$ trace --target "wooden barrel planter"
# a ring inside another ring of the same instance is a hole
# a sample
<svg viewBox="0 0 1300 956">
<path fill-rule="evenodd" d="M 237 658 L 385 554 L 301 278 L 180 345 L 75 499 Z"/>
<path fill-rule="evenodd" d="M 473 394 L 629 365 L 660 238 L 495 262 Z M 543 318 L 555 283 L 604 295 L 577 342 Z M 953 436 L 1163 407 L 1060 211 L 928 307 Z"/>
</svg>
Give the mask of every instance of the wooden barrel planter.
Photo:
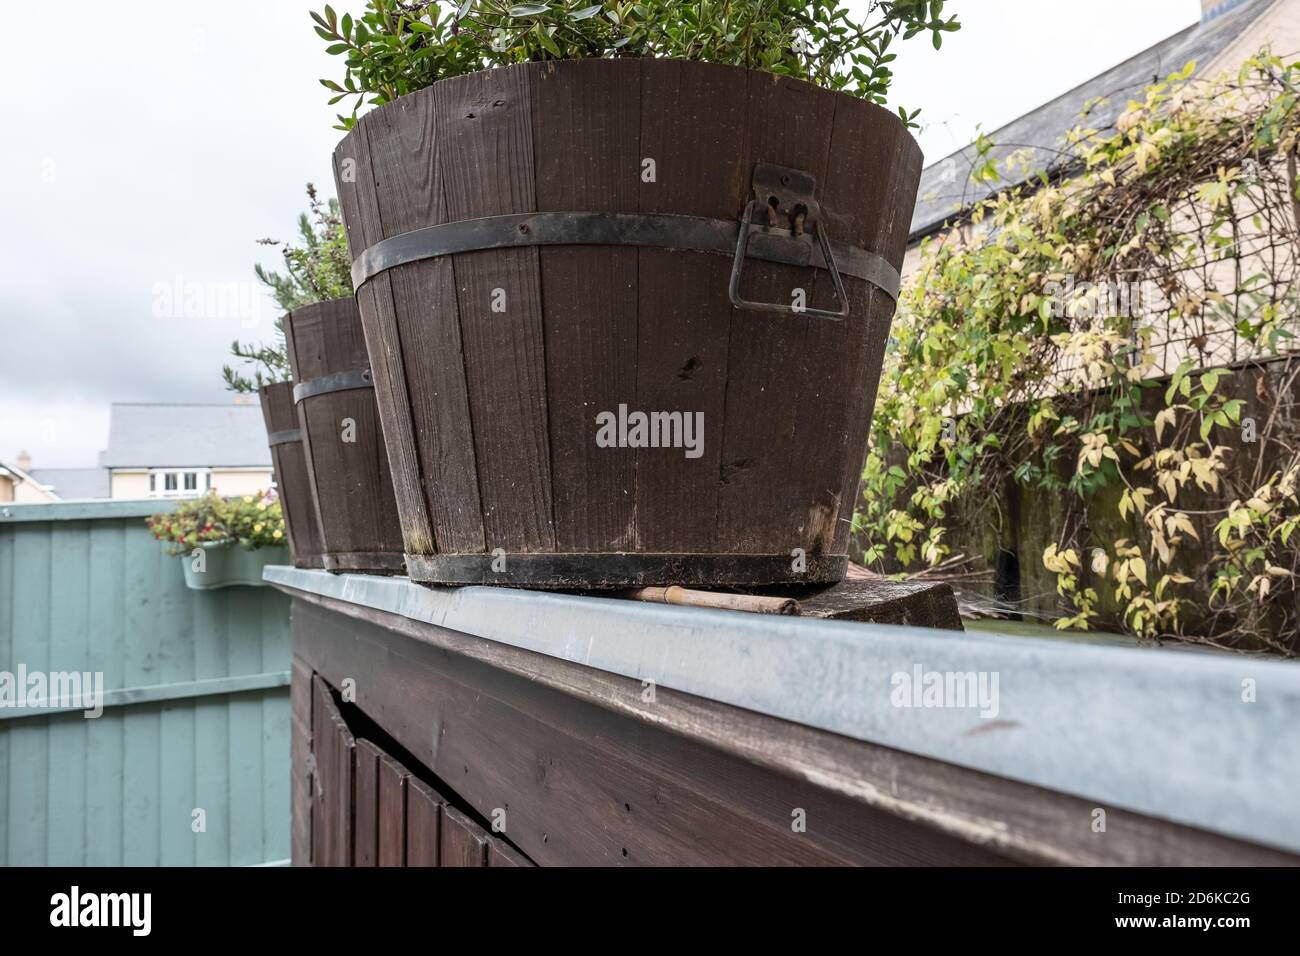
<svg viewBox="0 0 1300 956">
<path fill-rule="evenodd" d="M 323 566 L 330 571 L 404 572 L 401 532 L 363 333 L 354 299 L 318 303 L 293 310 L 284 319 L 286 346 L 294 378 L 293 395 L 302 436 L 309 479 L 321 535 Z"/>
<path fill-rule="evenodd" d="M 293 565 L 302 568 L 323 568 L 322 545 L 318 517 L 312 494 L 302 433 L 293 399 L 291 382 L 281 382 L 263 386 L 259 391 L 277 487 Z"/>
<path fill-rule="evenodd" d="M 762 72 L 691 61 L 608 59 L 518 65 L 445 80 L 366 114 L 336 149 L 335 167 L 412 579 L 437 583 L 491 583 L 555 588 L 831 582 L 844 576 L 850 524 L 921 166 L 921 151 L 895 115 L 861 100 Z"/>
</svg>

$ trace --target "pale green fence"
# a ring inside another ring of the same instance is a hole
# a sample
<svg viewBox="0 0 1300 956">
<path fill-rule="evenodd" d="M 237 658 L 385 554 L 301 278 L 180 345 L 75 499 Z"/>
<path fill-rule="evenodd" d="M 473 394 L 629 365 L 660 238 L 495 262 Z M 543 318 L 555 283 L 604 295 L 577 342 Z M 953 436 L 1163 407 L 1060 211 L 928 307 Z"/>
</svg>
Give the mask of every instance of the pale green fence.
<svg viewBox="0 0 1300 956">
<path fill-rule="evenodd" d="M 185 588 L 179 559 L 166 555 L 144 526 L 143 516 L 167 506 L 160 502 L 101 502 L 0 506 L 0 673 L 99 672 L 103 673 L 104 709 L 101 717 L 88 720 L 79 709 L 0 706 L 0 865 L 238 865 L 283 862 L 289 857 L 288 599 L 267 586 L 195 591 Z"/>
</svg>

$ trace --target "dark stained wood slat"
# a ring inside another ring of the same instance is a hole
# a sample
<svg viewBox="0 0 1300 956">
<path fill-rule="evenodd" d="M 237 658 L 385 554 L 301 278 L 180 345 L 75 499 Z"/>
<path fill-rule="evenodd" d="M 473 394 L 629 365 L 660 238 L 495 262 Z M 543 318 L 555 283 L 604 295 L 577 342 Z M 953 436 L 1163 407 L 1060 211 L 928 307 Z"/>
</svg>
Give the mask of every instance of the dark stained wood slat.
<svg viewBox="0 0 1300 956">
<path fill-rule="evenodd" d="M 410 776 L 407 782 L 406 867 L 435 867 L 440 865 L 440 822 L 441 812 L 440 801 L 436 793 L 420 780 Z"/>
<path fill-rule="evenodd" d="M 894 303 L 868 283 L 850 277 L 845 279 L 851 313 L 838 323 L 816 318 L 806 319 L 802 349 L 808 370 L 821 370 L 809 387 L 791 394 L 795 415 L 794 441 L 805 451 L 798 474 L 806 480 L 794 491 L 813 503 L 811 532 L 798 544 L 810 553 L 844 553 L 847 549 L 881 365 Z M 816 195 L 828 234 L 837 242 L 849 242 L 883 255 L 896 230 L 880 228 L 880 220 L 891 223 L 896 196 L 915 190 L 920 172 L 919 149 L 900 122 L 872 123 L 874 106 L 852 97 L 838 97 L 828 129 L 829 149 L 825 170 L 818 176 Z M 811 304 L 837 305 L 830 275 L 818 271 L 809 290 Z M 917 161 L 909 167 L 904 154 L 908 148 Z M 870 168 L 869 178 L 862 178 L 861 169 Z"/>
<path fill-rule="evenodd" d="M 309 771 L 313 779 L 312 798 L 311 860 L 314 866 L 329 865 L 329 848 L 333 827 L 333 816 L 330 812 L 332 795 L 327 800 L 325 781 L 333 781 L 333 759 L 332 733 L 328 732 L 324 705 L 325 685 L 319 676 L 312 676 L 312 712 L 313 742 Z"/>
<path fill-rule="evenodd" d="M 487 865 L 487 850 L 490 838 L 480 827 L 457 809 L 444 805 L 442 811 L 441 867 L 482 867 Z"/>
<path fill-rule="evenodd" d="M 392 277 L 385 273 L 356 293 L 375 384 L 375 396 L 384 432 L 405 549 L 418 544 L 432 548 L 433 537 L 418 479 L 418 454 L 405 377 L 405 366 L 395 322 L 392 298 Z M 381 236 L 377 198 L 364 116 L 354 133 L 337 148 L 333 157 L 336 186 L 342 205 L 360 210 L 345 221 L 350 253 L 354 258 Z"/>
<path fill-rule="evenodd" d="M 406 807 L 408 782 L 411 776 L 409 771 L 389 755 L 383 753 L 379 762 L 379 816 L 378 865 L 382 867 L 400 867 L 406 865 L 406 836 L 407 820 Z"/>
<path fill-rule="evenodd" d="M 825 474 L 810 474 L 804 445 L 794 441 L 800 410 L 797 395 L 812 390 L 819 395 L 829 368 L 810 362 L 807 347 L 810 322 L 843 332 L 844 324 L 798 316 L 731 309 L 728 375 L 717 522 L 719 551 L 787 553 L 798 547 L 812 554 L 814 542 L 829 541 L 835 529 L 824 484 Z M 746 198 L 751 194 L 752 173 L 757 162 L 774 163 L 808 172 L 820 183 L 826 167 L 836 97 L 828 97 L 807 83 L 758 72 L 748 73 L 747 136 L 742 151 Z M 791 303 L 794 288 L 812 293 L 815 270 L 765 263 L 761 269 L 748 269 L 741 292 L 750 301 Z"/>
<path fill-rule="evenodd" d="M 305 447 L 301 441 L 279 443 L 270 447 L 274 468 L 274 475 L 285 523 L 293 565 L 305 568 L 321 567 L 322 545 L 318 517 L 312 495 L 311 481 L 306 459 Z M 268 435 L 297 429 L 299 425 L 297 410 L 293 402 L 291 381 L 266 385 L 259 390 L 262 409 Z"/>
<path fill-rule="evenodd" d="M 357 740 L 355 759 L 354 865 L 360 867 L 375 867 L 379 863 L 379 765 L 382 752 L 371 740 Z"/>
<path fill-rule="evenodd" d="M 373 358 L 383 365 L 384 382 L 379 394 L 386 420 L 396 422 L 389 448 L 395 475 L 402 474 L 399 500 L 404 498 L 407 551 L 431 554 L 438 548 L 460 551 L 483 550 L 483 525 L 469 414 L 459 314 L 451 259 L 442 258 L 393 269 L 361 290 L 374 289 L 367 334 Z M 435 119 L 433 97 L 403 99 L 399 110 L 368 113 L 360 125 L 357 151 L 364 156 L 364 167 L 358 170 L 359 203 L 368 241 L 447 221 L 439 154 L 434 144 Z M 382 198 L 375 189 L 373 167 L 385 169 L 385 186 Z"/>
<path fill-rule="evenodd" d="M 903 261 L 911 210 L 901 210 L 891 198 L 916 191 L 923 161 L 918 143 L 900 126 L 883 131 L 871 124 L 870 105 L 856 99 L 837 100 L 827 170 L 817 189 L 830 235 L 836 240 L 852 243 L 896 262 Z M 847 550 L 852 516 L 858 504 L 861 478 L 883 359 L 894 308 L 882 291 L 850 279 L 851 321 L 868 325 L 854 338 L 853 349 L 845 358 L 832 400 L 843 413 L 836 430 L 828 418 L 808 420 L 806 426 L 827 428 L 822 442 L 828 455 L 838 452 L 842 470 L 839 485 L 841 500 L 832 551 L 839 554 Z M 834 459 L 824 458 L 827 474 L 833 473 Z M 819 277 L 819 290 L 829 288 L 825 277 Z"/>
<path fill-rule="evenodd" d="M 723 445 L 723 421 L 728 371 L 729 260 L 716 255 L 645 248 L 639 250 L 637 382 L 635 409 L 704 413 L 703 456 L 687 461 L 681 449 L 642 449 L 637 451 L 637 525 L 642 549 L 653 552 L 708 552 L 713 551 Z M 706 64 L 677 61 L 646 61 L 641 71 L 641 154 L 656 161 L 656 182 L 639 182 L 638 212 L 685 214 L 722 219 L 739 219 L 751 170 L 743 169 L 742 145 L 745 138 L 746 73 L 742 70 L 718 70 Z"/>
<path fill-rule="evenodd" d="M 354 866 L 355 776 L 355 740 L 330 700 L 329 707 L 334 710 L 329 719 L 333 729 L 332 744 L 335 750 L 333 760 L 335 800 L 333 806 L 335 821 L 331 852 L 332 866 Z"/>
<path fill-rule="evenodd" d="M 313 737 L 318 799 L 313 816 L 321 821 L 320 839 L 313 851 L 313 865 L 336 866 L 351 866 L 353 859 L 353 823 L 355 792 L 355 741 L 340 714 L 327 684 L 319 676 L 314 679 L 316 708 L 313 718 Z"/>
<path fill-rule="evenodd" d="M 312 859 L 312 813 L 314 797 L 313 793 L 311 720 L 312 716 L 312 676 L 309 668 L 296 654 L 291 661 L 290 713 L 291 731 L 291 863 L 295 866 L 309 866 Z"/>
<path fill-rule="evenodd" d="M 546 385 L 556 549 L 564 553 L 636 549 L 635 449 L 599 448 L 596 444 L 596 414 L 635 401 L 637 370 L 637 248 L 570 246 L 539 250 L 546 349 Z M 627 211 L 636 209 L 641 155 L 639 147 L 640 83 L 628 81 L 628 72 L 613 60 L 590 59 L 561 72 L 531 70 L 532 135 L 536 161 L 536 208 L 540 211 Z"/>
<path fill-rule="evenodd" d="M 453 261 L 486 547 L 513 553 L 554 550 L 545 358 L 538 250 L 526 248 L 455 255 Z M 435 141 L 450 221 L 536 210 L 529 73 L 531 64 L 474 73 L 431 87 L 438 119 Z M 505 292 L 506 312 L 494 313 L 491 308 L 496 289 Z"/>
<path fill-rule="evenodd" d="M 291 803 L 290 857 L 292 866 L 307 866 L 311 865 L 312 780 L 310 769 L 312 757 L 310 732 L 297 716 L 290 714 L 291 752 L 291 787 L 290 791 Z"/>
</svg>

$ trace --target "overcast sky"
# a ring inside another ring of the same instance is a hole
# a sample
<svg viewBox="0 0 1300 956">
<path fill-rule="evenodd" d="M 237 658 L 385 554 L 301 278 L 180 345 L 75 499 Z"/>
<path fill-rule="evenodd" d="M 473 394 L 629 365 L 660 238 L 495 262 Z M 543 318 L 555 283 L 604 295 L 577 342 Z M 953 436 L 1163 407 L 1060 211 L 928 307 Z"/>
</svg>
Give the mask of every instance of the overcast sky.
<svg viewBox="0 0 1300 956">
<path fill-rule="evenodd" d="M 8 44 L 0 64 L 0 97 L 7 133 L 0 155 L 0 356 L 0 461 L 28 448 L 35 468 L 91 466 L 106 441 L 111 401 L 229 402 L 219 374 L 231 339 L 266 337 L 276 310 L 251 274 L 254 261 L 276 265 L 276 251 L 254 244 L 258 237 L 287 238 L 304 203 L 307 180 L 333 194 L 329 157 L 339 137 L 319 77 L 339 74 L 338 60 L 325 55 L 301 0 L 226 0 L 219 4 L 137 0 L 102 6 L 73 26 L 52 22 Z M 929 164 L 970 141 L 978 123 L 989 131 L 1197 20 L 1199 0 L 949 0 L 964 25 L 937 53 L 920 37 L 899 49 L 893 103 L 923 110 L 920 140 Z M 335 9 L 357 13 L 362 0 L 337 0 Z"/>
</svg>

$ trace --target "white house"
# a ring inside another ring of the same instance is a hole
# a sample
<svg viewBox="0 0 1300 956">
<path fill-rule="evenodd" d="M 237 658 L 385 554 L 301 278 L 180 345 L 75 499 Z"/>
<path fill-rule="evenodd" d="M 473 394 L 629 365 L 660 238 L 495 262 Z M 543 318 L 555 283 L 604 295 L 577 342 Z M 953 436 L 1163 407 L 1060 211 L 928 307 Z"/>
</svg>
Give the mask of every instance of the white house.
<svg viewBox="0 0 1300 956">
<path fill-rule="evenodd" d="M 110 497 L 118 499 L 193 497 L 212 489 L 227 497 L 270 488 L 272 478 L 272 465 L 261 408 L 250 404 L 183 404 L 115 403 L 111 406 L 108 448 L 100 454 L 100 465 L 109 471 Z"/>
</svg>

